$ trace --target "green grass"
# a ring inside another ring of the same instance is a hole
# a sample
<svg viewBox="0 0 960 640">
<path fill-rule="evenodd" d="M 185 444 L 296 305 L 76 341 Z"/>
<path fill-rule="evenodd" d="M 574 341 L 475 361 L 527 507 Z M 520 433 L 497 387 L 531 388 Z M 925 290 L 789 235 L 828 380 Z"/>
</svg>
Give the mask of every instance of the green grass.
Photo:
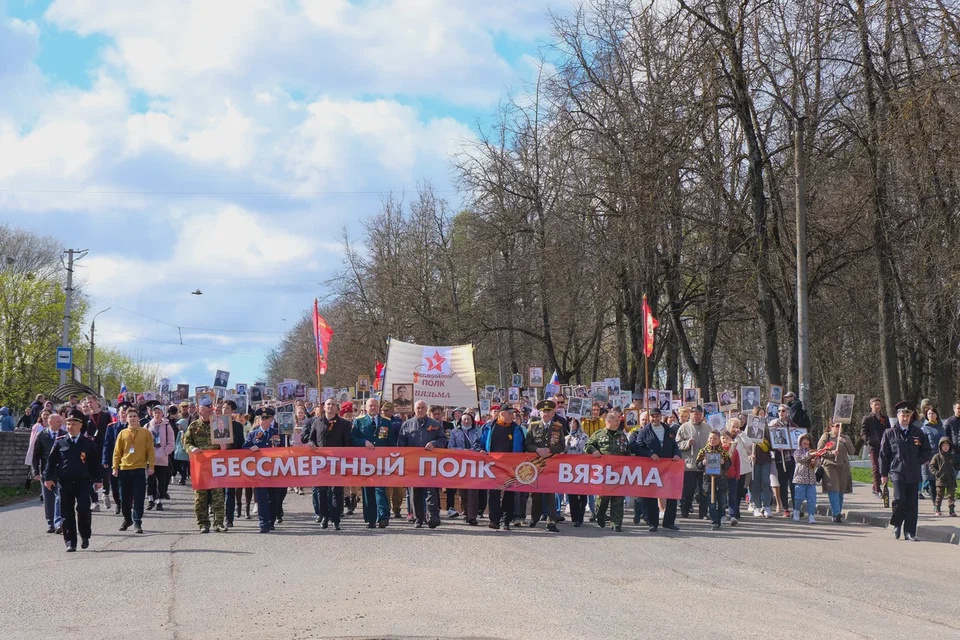
<svg viewBox="0 0 960 640">
<path fill-rule="evenodd" d="M 871 469 L 865 468 L 851 467 L 851 473 L 853 481 L 871 484 L 873 483 L 873 475 Z"/>
<path fill-rule="evenodd" d="M 40 493 L 40 483 L 32 482 L 29 489 L 25 489 L 23 484 L 13 487 L 0 487 L 0 506 L 4 506 L 15 503 L 31 499 L 35 499 L 39 497 Z"/>
</svg>

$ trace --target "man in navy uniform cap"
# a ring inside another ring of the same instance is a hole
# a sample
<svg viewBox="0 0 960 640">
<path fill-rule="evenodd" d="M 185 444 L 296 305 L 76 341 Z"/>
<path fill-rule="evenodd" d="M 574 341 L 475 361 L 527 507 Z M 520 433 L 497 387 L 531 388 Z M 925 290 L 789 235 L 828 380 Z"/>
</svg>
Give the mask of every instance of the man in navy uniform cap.
<svg viewBox="0 0 960 640">
<path fill-rule="evenodd" d="M 46 466 L 43 479 L 48 490 L 52 491 L 55 484 L 59 484 L 61 503 L 62 530 L 67 552 L 76 552 L 78 530 L 81 540 L 81 547 L 87 549 L 91 533 L 91 503 L 90 498 L 91 484 L 96 491 L 101 488 L 101 470 L 97 447 L 92 439 L 81 436 L 81 431 L 87 419 L 81 411 L 74 409 L 68 415 L 66 420 L 68 435 L 57 439 Z"/>
<path fill-rule="evenodd" d="M 888 479 L 893 482 L 894 493 L 890 523 L 894 528 L 894 537 L 899 539 L 902 531 L 906 540 L 916 540 L 918 513 L 919 485 L 921 478 L 921 466 L 929 462 L 933 453 L 928 441 L 921 429 L 912 424 L 914 412 L 912 403 L 902 401 L 895 406 L 897 414 L 897 424 L 886 430 L 882 438 L 880 450 L 881 486 L 886 487 Z"/>
</svg>

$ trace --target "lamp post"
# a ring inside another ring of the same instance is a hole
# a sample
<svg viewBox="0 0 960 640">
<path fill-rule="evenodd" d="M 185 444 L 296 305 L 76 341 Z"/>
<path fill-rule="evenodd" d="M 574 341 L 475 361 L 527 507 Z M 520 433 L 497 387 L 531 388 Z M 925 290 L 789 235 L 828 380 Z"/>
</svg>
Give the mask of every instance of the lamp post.
<svg viewBox="0 0 960 640">
<path fill-rule="evenodd" d="M 101 314 L 111 309 L 109 306 L 108 308 L 100 311 L 94 315 L 91 324 L 89 337 L 90 343 L 89 360 L 88 364 L 90 385 L 93 385 L 94 376 L 95 354 L 94 356 L 95 342 L 95 322 L 97 317 Z"/>
</svg>

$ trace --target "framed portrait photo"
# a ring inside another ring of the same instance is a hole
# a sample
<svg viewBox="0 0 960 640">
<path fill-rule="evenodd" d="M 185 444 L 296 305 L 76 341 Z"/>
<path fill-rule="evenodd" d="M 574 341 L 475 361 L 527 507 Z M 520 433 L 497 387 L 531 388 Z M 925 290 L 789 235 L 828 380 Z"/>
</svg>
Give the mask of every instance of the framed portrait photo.
<svg viewBox="0 0 960 640">
<path fill-rule="evenodd" d="M 519 387 L 523 387 L 523 379 L 522 374 L 518 373 L 514 373 L 512 376 L 511 386 Z"/>
<path fill-rule="evenodd" d="M 543 367 L 529 367 L 528 372 L 528 380 L 531 387 L 544 387 Z"/>
<path fill-rule="evenodd" d="M 850 424 L 853 417 L 855 396 L 852 394 L 836 394 L 835 405 L 833 416 L 833 420 L 842 424 Z"/>
<path fill-rule="evenodd" d="M 696 406 L 700 400 L 700 388 L 683 388 L 683 405 L 690 407 Z"/>
<path fill-rule="evenodd" d="M 211 416 L 210 426 L 211 432 L 211 442 L 215 444 L 230 444 L 232 441 L 232 422 L 230 414 L 226 415 L 217 415 Z"/>
<path fill-rule="evenodd" d="M 761 400 L 760 391 L 760 387 L 756 386 L 744 386 L 740 388 L 741 408 L 744 413 L 748 413 L 760 405 Z"/>
<path fill-rule="evenodd" d="M 640 422 L 639 410 L 628 410 L 624 412 L 625 427 L 628 431 L 639 426 Z"/>
<path fill-rule="evenodd" d="M 780 450 L 791 449 L 789 431 L 786 427 L 770 428 L 771 445 L 773 449 Z"/>
<path fill-rule="evenodd" d="M 768 393 L 768 398 L 770 402 L 774 402 L 778 404 L 782 403 L 783 399 L 783 386 L 779 385 L 770 385 Z"/>
<path fill-rule="evenodd" d="M 808 433 L 807 429 L 801 428 L 790 428 L 789 431 L 790 443 L 791 449 L 799 449 L 799 440 L 801 436 Z"/>
<path fill-rule="evenodd" d="M 737 395 L 735 391 L 725 390 L 719 393 L 718 404 L 721 411 L 730 411 L 737 408 Z"/>
<path fill-rule="evenodd" d="M 412 413 L 413 401 L 413 384 L 408 383 L 404 384 L 392 384 L 392 401 L 398 413 Z"/>
</svg>

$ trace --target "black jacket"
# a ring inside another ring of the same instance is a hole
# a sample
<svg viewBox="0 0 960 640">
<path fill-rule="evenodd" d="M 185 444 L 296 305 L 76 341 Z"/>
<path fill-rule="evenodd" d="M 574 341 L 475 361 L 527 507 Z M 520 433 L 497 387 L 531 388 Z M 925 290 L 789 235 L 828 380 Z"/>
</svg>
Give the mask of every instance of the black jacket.
<svg viewBox="0 0 960 640">
<path fill-rule="evenodd" d="M 102 450 L 107 429 L 113 421 L 112 417 L 107 411 L 102 411 L 98 414 L 91 414 L 81 430 L 81 434 L 92 438 L 96 444 L 98 448 Z"/>
<path fill-rule="evenodd" d="M 946 436 L 950 442 L 952 451 L 956 453 L 956 452 L 960 451 L 960 419 L 955 416 L 952 416 L 944 420 L 944 425 Z"/>
<path fill-rule="evenodd" d="M 432 442 L 436 448 L 447 448 L 447 439 L 443 427 L 440 423 L 428 417 L 421 419 L 414 416 L 402 424 L 398 440 L 398 446 L 407 447 L 425 447 L 427 443 Z"/>
<path fill-rule="evenodd" d="M 68 434 L 65 430 L 61 430 L 55 435 L 51 434 L 49 430 L 45 428 L 41 432 L 37 434 L 34 445 L 33 460 L 33 467 L 34 475 L 43 476 L 51 453 L 57 438 Z"/>
<path fill-rule="evenodd" d="M 68 435 L 57 439 L 53 447 L 43 474 L 43 481 L 49 481 L 60 482 L 64 480 L 87 480 L 94 483 L 101 482 L 101 470 L 100 459 L 95 443 L 87 437 L 79 436 L 75 444 Z"/>
<path fill-rule="evenodd" d="M 892 480 L 910 483 L 919 483 L 921 479 L 921 465 L 926 464 L 931 459 L 933 453 L 926 436 L 920 429 L 912 425 L 908 427 L 906 437 L 898 424 L 886 430 L 881 441 L 880 454 L 880 462 L 881 476 L 888 477 Z"/>
<path fill-rule="evenodd" d="M 862 418 L 860 436 L 864 443 L 870 446 L 871 450 L 878 451 L 881 445 L 882 438 L 886 430 L 890 428 L 888 418 L 882 414 L 879 418 L 871 412 Z"/>
<path fill-rule="evenodd" d="M 313 420 L 309 429 L 305 429 L 301 435 L 303 444 L 312 443 L 321 448 L 333 447 L 352 447 L 351 438 L 352 424 L 340 416 L 329 422 L 325 416 Z"/>
<path fill-rule="evenodd" d="M 630 434 L 629 440 L 631 453 L 636 456 L 645 457 L 656 455 L 660 458 L 670 459 L 681 454 L 675 440 L 676 432 L 668 426 L 664 424 L 664 436 L 662 444 L 657 437 L 651 424 L 647 424 L 639 430 Z"/>
</svg>

